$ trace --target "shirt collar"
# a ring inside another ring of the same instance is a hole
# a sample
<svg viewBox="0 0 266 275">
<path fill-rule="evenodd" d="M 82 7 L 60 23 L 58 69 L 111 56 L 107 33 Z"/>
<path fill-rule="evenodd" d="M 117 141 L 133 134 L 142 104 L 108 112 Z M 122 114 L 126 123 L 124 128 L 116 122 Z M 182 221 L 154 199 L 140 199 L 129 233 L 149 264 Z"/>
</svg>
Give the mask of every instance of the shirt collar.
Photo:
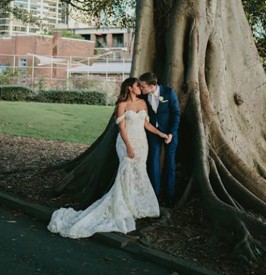
<svg viewBox="0 0 266 275">
<path fill-rule="evenodd" d="M 158 97 L 160 94 L 160 89 L 158 85 L 157 84 L 156 92 L 155 90 L 155 95 Z"/>
<path fill-rule="evenodd" d="M 152 96 L 153 95 L 157 97 L 159 97 L 160 93 L 160 89 L 158 85 L 157 85 L 156 89 L 154 93 L 151 93 L 148 95 Z"/>
</svg>

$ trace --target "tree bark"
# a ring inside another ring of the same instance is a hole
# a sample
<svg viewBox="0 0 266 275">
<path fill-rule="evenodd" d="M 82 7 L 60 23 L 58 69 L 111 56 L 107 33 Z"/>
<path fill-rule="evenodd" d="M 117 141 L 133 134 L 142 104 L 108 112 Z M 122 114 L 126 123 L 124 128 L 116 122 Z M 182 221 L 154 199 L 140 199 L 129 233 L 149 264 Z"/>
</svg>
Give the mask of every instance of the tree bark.
<svg viewBox="0 0 266 275">
<path fill-rule="evenodd" d="M 197 1 L 193 0 L 185 1 L 172 1 L 172 6 L 168 13 L 161 16 L 167 16 L 169 24 L 163 26 L 164 36 L 155 35 L 160 31 L 155 22 L 148 35 L 149 30 L 147 25 L 145 37 L 137 28 L 136 39 L 145 45 L 147 36 L 152 41 L 150 35 L 154 34 L 155 43 L 148 46 L 151 53 L 164 51 L 164 59 L 156 60 L 156 55 L 147 56 L 140 51 L 134 51 L 134 59 L 142 60 L 141 64 L 134 65 L 132 71 L 136 76 L 146 71 L 153 71 L 158 74 L 160 80 L 176 88 L 180 101 L 183 119 L 188 122 L 179 131 L 185 131 L 184 127 L 189 127 L 192 134 L 190 143 L 194 145 L 194 168 L 191 176 L 194 182 L 200 186 L 202 198 L 207 212 L 216 224 L 228 228 L 228 237 L 233 231 L 239 233 L 242 239 L 235 232 L 236 242 L 246 244 L 241 246 L 243 254 L 254 257 L 254 249 L 258 247 L 256 241 L 250 236 L 255 232 L 265 233 L 266 227 L 264 222 L 249 212 L 254 211 L 265 217 L 266 213 L 266 183 L 265 170 L 266 158 L 265 111 L 265 95 L 266 79 L 243 9 L 241 0 L 220 1 L 214 0 Z M 144 27 L 146 17 L 138 17 L 138 24 Z M 147 1 L 141 1 L 140 8 L 145 7 Z M 154 6 L 148 13 L 152 13 L 157 1 L 154 1 Z"/>
</svg>

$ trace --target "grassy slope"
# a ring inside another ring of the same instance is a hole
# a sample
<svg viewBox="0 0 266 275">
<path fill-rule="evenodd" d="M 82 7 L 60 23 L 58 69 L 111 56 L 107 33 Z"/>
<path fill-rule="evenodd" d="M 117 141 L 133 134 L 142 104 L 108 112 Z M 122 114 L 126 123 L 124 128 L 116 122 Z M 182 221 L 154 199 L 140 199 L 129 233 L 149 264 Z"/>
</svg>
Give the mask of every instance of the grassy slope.
<svg viewBox="0 0 266 275">
<path fill-rule="evenodd" d="M 0 101 L 0 134 L 5 134 L 17 136 L 32 137 L 75 142 L 91 144 L 103 131 L 115 107 L 104 106 L 81 105 L 36 103 L 16 102 L 10 102 Z"/>
</svg>

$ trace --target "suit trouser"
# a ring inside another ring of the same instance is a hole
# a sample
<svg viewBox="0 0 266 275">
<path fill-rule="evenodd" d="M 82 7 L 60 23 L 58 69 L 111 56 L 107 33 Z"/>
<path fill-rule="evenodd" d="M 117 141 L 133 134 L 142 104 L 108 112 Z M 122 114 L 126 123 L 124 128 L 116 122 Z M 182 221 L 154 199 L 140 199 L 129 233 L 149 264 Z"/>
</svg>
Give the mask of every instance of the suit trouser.
<svg viewBox="0 0 266 275">
<path fill-rule="evenodd" d="M 152 134 L 148 134 L 149 147 L 149 151 L 147 165 L 147 169 L 149 177 L 155 192 L 156 196 L 159 197 L 161 186 L 161 175 L 160 171 L 161 149 L 162 144 L 164 144 L 165 154 L 165 162 L 164 164 L 166 176 L 166 194 L 168 199 L 174 199 L 175 194 L 176 176 L 176 151 L 178 143 L 178 139 L 177 135 L 173 137 L 172 141 L 168 144 L 165 144 L 163 139 L 157 136 Z"/>
</svg>

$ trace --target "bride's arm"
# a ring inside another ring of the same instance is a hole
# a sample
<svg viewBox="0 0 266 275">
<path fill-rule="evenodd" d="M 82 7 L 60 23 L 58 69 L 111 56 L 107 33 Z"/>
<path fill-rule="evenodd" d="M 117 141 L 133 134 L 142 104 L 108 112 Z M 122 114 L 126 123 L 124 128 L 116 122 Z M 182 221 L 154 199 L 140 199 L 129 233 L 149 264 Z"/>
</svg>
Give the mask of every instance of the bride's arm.
<svg viewBox="0 0 266 275">
<path fill-rule="evenodd" d="M 168 135 L 164 133 L 163 133 L 160 131 L 150 123 L 149 122 L 146 118 L 144 126 L 145 128 L 146 129 L 154 134 L 155 134 L 161 137 L 162 138 L 167 139 L 168 137 Z"/>
<path fill-rule="evenodd" d="M 126 103 L 124 102 L 120 102 L 117 107 L 116 114 L 117 122 L 119 130 L 121 137 L 125 144 L 126 145 L 128 157 L 133 158 L 134 158 L 135 154 L 133 148 L 130 143 L 128 137 L 126 130 L 126 124 L 124 119 L 123 118 L 125 111 Z"/>
<path fill-rule="evenodd" d="M 144 126 L 145 128 L 146 129 L 154 134 L 155 134 L 161 137 L 162 138 L 167 139 L 168 137 L 168 135 L 164 133 L 163 133 L 160 131 L 149 122 L 149 119 L 146 119 L 145 122 Z M 146 103 L 145 102 L 144 108 L 148 114 L 148 111 Z"/>
</svg>

